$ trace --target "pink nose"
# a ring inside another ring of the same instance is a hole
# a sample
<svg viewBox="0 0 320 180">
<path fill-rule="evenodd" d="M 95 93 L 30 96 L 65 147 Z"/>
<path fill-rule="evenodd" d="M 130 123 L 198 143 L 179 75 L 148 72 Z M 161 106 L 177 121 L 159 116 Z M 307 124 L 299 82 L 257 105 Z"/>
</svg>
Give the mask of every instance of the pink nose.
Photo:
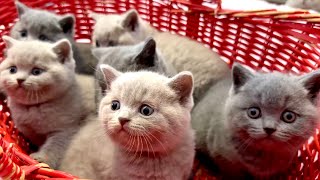
<svg viewBox="0 0 320 180">
<path fill-rule="evenodd" d="M 123 126 L 130 121 L 130 119 L 119 117 L 119 121 L 121 125 L 122 126 Z"/>
</svg>

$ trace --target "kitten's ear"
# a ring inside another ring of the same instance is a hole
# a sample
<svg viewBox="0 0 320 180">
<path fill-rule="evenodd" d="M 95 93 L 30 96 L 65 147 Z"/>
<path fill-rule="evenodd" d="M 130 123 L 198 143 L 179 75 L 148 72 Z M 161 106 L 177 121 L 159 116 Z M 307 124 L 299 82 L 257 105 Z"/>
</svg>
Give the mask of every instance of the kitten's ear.
<svg viewBox="0 0 320 180">
<path fill-rule="evenodd" d="M 18 12 L 19 17 L 21 17 L 24 13 L 30 9 L 29 7 L 28 7 L 24 4 L 18 1 L 15 1 L 16 8 Z"/>
<path fill-rule="evenodd" d="M 174 76 L 175 77 L 170 78 L 169 87 L 170 87 L 178 94 L 180 102 L 182 105 L 186 105 L 188 106 L 191 102 L 191 107 L 193 104 L 193 100 L 192 96 L 193 90 L 193 76 L 191 72 L 187 71 L 183 71 Z"/>
<path fill-rule="evenodd" d="M 233 67 L 232 68 L 232 74 L 233 84 L 233 88 L 235 91 L 236 92 L 252 77 L 253 77 L 253 74 L 248 69 L 237 63 L 234 63 Z"/>
<path fill-rule="evenodd" d="M 12 47 L 12 46 L 18 42 L 19 41 L 9 36 L 4 36 L 6 35 L 2 36 L 3 41 L 5 42 L 7 50 L 8 49 Z"/>
<path fill-rule="evenodd" d="M 308 91 L 309 98 L 310 98 L 312 102 L 315 102 L 315 100 L 318 96 L 320 89 L 320 70 L 317 70 L 313 72 L 302 76 L 300 79 L 303 85 Z"/>
<path fill-rule="evenodd" d="M 139 16 L 137 11 L 133 9 L 128 11 L 122 16 L 124 17 L 122 23 L 121 22 L 122 27 L 123 27 L 129 30 L 130 31 L 135 31 L 136 29 L 139 25 Z"/>
<path fill-rule="evenodd" d="M 65 34 L 73 34 L 74 30 L 75 19 L 73 15 L 72 14 L 69 14 L 62 16 L 59 21 L 59 24 Z"/>
<path fill-rule="evenodd" d="M 73 59 L 72 56 L 72 50 L 70 42 L 66 39 L 62 39 L 55 43 L 54 43 L 52 48 L 54 52 L 55 53 L 57 54 L 59 59 L 61 63 L 64 63 Z"/>
<path fill-rule="evenodd" d="M 102 89 L 105 90 L 109 89 L 112 82 L 123 73 L 119 72 L 121 71 L 118 71 L 114 68 L 110 66 L 105 64 L 101 64 L 100 67 L 100 69 L 102 72 L 103 73 L 106 85 L 106 89 Z"/>
<path fill-rule="evenodd" d="M 102 15 L 89 10 L 87 12 L 89 17 L 90 17 L 96 21 L 102 16 Z"/>
<path fill-rule="evenodd" d="M 140 51 L 138 55 L 134 58 L 134 60 L 137 64 L 148 67 L 152 67 L 155 66 L 155 61 L 157 60 L 156 55 L 156 43 L 154 39 L 150 38 L 146 40 L 146 42 L 140 44 L 138 48 Z M 143 50 L 140 50 L 141 49 Z"/>
</svg>

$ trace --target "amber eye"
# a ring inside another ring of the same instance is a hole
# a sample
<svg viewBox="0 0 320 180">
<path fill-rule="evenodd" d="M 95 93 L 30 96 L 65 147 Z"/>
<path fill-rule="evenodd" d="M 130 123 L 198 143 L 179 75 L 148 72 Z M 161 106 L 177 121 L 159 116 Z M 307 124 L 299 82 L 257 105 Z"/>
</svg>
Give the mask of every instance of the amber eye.
<svg viewBox="0 0 320 180">
<path fill-rule="evenodd" d="M 113 101 L 112 101 L 111 105 L 111 109 L 115 111 L 116 110 L 120 109 L 120 102 L 116 100 L 115 100 Z"/>
<path fill-rule="evenodd" d="M 143 104 L 140 108 L 140 113 L 145 116 L 150 116 L 152 113 L 153 115 L 154 109 L 149 106 L 144 104 L 144 106 Z"/>
<path fill-rule="evenodd" d="M 282 114 L 281 118 L 284 122 L 289 123 L 293 123 L 296 119 L 296 114 L 294 112 L 288 111 L 284 111 Z"/>
<path fill-rule="evenodd" d="M 248 109 L 247 112 L 248 116 L 252 119 L 256 119 L 260 117 L 261 116 L 261 112 L 260 108 L 254 107 L 252 107 Z"/>
</svg>

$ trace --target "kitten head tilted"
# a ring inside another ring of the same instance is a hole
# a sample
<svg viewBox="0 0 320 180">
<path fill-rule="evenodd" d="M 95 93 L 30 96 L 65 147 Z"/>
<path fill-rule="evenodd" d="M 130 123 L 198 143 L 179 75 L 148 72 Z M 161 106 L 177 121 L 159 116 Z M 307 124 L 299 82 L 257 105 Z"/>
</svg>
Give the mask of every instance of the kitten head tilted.
<svg viewBox="0 0 320 180">
<path fill-rule="evenodd" d="M 71 46 L 68 40 L 64 39 L 52 44 L 39 41 L 19 41 L 7 36 L 2 36 L 7 46 L 7 56 L 0 65 L 0 87 L 5 90 L 10 99 L 26 105 L 31 105 L 45 102 L 59 96 L 69 88 L 74 80 L 74 76 L 75 62 L 72 56 Z"/>
<path fill-rule="evenodd" d="M 186 135 L 186 133 L 190 133 L 190 112 L 193 106 L 193 100 L 192 96 L 193 86 L 193 80 L 191 72 L 182 72 L 172 78 L 168 78 L 153 72 L 143 71 L 122 73 L 107 65 L 100 65 L 104 74 L 108 89 L 107 95 L 102 99 L 99 110 L 99 119 L 104 122 L 106 132 L 119 147 L 125 150 L 135 152 L 149 152 L 162 153 L 167 152 L 176 147 Z"/>
<path fill-rule="evenodd" d="M 320 89 L 320 71 L 301 76 L 293 76 L 277 73 L 254 73 L 243 67 L 236 64 L 233 68 L 233 84 L 226 105 L 226 114 L 227 118 L 226 125 L 231 133 L 231 138 L 237 151 L 241 156 L 241 160 L 252 172 L 262 175 L 276 173 L 272 170 L 286 169 L 302 144 L 314 133 L 319 123 L 319 114 L 317 110 L 317 96 Z M 264 165 L 268 166 L 267 161 L 274 161 L 277 156 L 279 163 L 274 163 L 272 167 L 261 167 Z M 281 164 L 279 160 L 282 158 L 286 160 L 285 164 Z M 268 160 L 268 156 L 273 157 Z"/>
<path fill-rule="evenodd" d="M 64 38 L 68 38 L 72 39 L 73 38 L 75 19 L 73 15 L 69 14 L 60 16 L 49 12 L 44 10 L 34 9 L 30 8 L 18 1 L 16 1 L 16 5 L 19 17 L 19 21 L 14 25 L 11 31 L 11 37 L 21 40 L 37 40 L 55 42 L 59 40 Z"/>
<path fill-rule="evenodd" d="M 90 15 L 96 22 L 94 26 L 94 30 L 92 38 L 93 46 L 98 47 L 104 47 L 122 45 L 130 45 L 135 44 L 142 41 L 147 37 L 147 33 L 145 27 L 146 23 L 141 20 L 136 10 L 131 10 L 119 15 L 111 14 L 107 15 L 99 14 L 93 12 L 89 12 Z"/>
</svg>

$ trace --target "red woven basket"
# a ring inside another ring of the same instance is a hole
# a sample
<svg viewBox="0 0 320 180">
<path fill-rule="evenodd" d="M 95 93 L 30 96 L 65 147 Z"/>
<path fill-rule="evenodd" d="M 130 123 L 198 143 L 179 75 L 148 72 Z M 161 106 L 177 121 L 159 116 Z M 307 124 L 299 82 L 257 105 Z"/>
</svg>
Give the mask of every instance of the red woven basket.
<svg viewBox="0 0 320 180">
<path fill-rule="evenodd" d="M 163 31 L 169 31 L 193 38 L 219 53 L 227 63 L 231 64 L 235 61 L 245 64 L 255 69 L 261 69 L 265 71 L 275 71 L 301 73 L 308 72 L 318 68 L 320 61 L 320 14 L 310 14 L 306 11 L 280 12 L 272 9 L 255 11 L 234 11 L 222 10 L 220 1 L 200 0 L 128 0 L 68 0 L 63 1 L 51 0 L 21 1 L 31 7 L 37 7 L 61 14 L 72 13 L 76 15 L 76 33 L 75 38 L 80 42 L 90 43 L 93 20 L 88 17 L 87 10 L 103 13 L 120 13 L 132 8 L 137 9 L 144 19 L 148 21 L 155 27 Z M 27 155 L 30 150 L 29 144 L 15 128 L 11 120 L 9 110 L 4 99 L 0 99 L 0 177 L 7 179 L 75 179 L 75 177 L 66 173 L 50 169 L 47 165 L 36 162 Z M 300 150 L 288 174 L 287 179 L 318 179 L 320 166 L 319 154 L 320 150 L 318 131 Z M 13 0 L 0 0 L 0 35 L 8 34 L 13 24 L 17 19 L 17 14 Z M 216 179 L 195 159 L 194 174 L 194 179 Z M 3 55 L 4 43 L 0 39 L 0 60 Z"/>
</svg>

